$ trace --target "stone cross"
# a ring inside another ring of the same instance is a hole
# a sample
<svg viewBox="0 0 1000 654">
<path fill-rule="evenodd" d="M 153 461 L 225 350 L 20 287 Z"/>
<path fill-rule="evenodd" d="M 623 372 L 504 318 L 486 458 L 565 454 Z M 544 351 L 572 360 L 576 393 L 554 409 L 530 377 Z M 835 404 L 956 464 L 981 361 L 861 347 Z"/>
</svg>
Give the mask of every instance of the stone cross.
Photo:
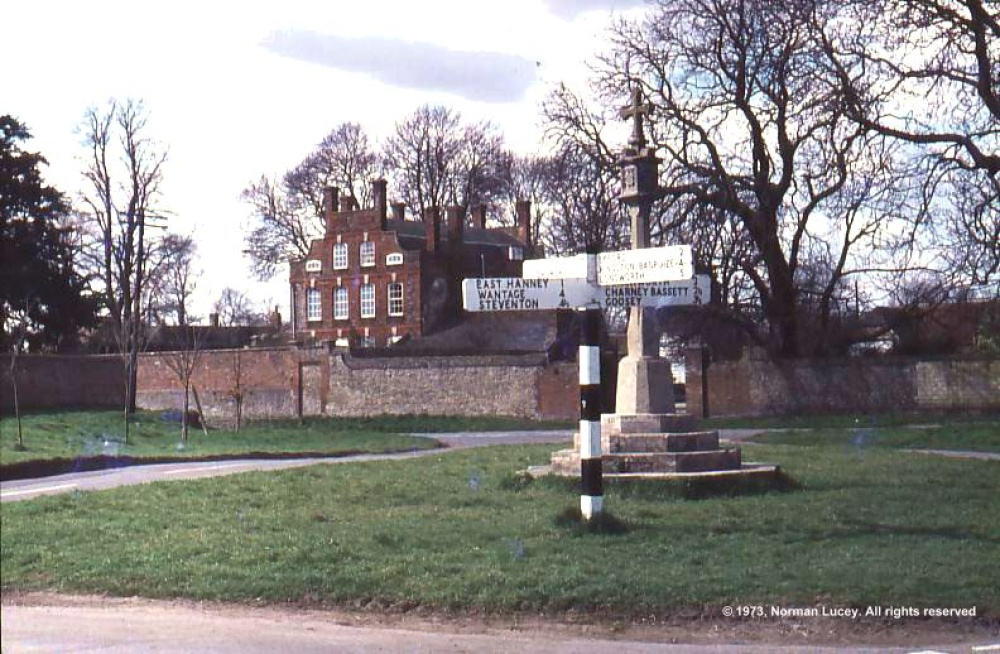
<svg viewBox="0 0 1000 654">
<path fill-rule="evenodd" d="M 629 105 L 620 108 L 619 115 L 622 119 L 627 119 L 631 118 L 633 121 L 633 130 L 629 142 L 630 145 L 637 149 L 644 147 L 647 143 L 644 134 L 642 122 L 643 116 L 651 117 L 655 107 L 650 103 L 642 103 L 643 96 L 641 88 L 637 85 L 631 90 L 631 101 Z"/>
</svg>

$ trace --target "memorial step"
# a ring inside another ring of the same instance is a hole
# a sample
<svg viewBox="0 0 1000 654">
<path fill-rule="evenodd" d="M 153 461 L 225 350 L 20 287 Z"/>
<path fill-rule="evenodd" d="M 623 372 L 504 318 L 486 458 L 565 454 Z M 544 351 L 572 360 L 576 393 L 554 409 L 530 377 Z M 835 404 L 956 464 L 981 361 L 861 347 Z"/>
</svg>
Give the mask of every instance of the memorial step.
<svg viewBox="0 0 1000 654">
<path fill-rule="evenodd" d="M 604 414 L 601 419 L 602 433 L 609 434 L 671 433 L 676 432 L 687 432 L 695 430 L 696 421 L 692 416 L 681 414 L 639 414 L 633 415 L 611 414 Z"/>
<path fill-rule="evenodd" d="M 609 435 L 605 448 L 606 453 L 679 452 L 687 452 L 715 450 L 719 448 L 719 438 L 718 431 L 699 431 L 701 432 L 615 434 Z"/>
<path fill-rule="evenodd" d="M 609 454 L 603 456 L 603 471 L 610 474 L 652 472 L 696 472 L 740 469 L 741 455 L 739 448 L 733 447 L 719 450 L 692 452 L 672 452 Z"/>
</svg>

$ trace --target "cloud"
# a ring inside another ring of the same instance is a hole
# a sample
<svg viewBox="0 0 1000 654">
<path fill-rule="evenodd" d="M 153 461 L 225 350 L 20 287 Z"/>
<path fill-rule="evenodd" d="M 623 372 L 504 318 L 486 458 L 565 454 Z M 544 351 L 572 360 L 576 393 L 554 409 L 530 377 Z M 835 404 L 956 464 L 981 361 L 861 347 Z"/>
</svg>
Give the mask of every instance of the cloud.
<svg viewBox="0 0 1000 654">
<path fill-rule="evenodd" d="M 498 103 L 519 101 L 536 79 L 536 62 L 516 55 L 492 52 L 452 50 L 431 44 L 373 37 L 354 38 L 292 29 L 276 32 L 260 45 L 270 51 L 289 58 L 353 72 L 365 73 L 384 83 L 400 87 L 449 92 L 471 100 Z"/>
<path fill-rule="evenodd" d="M 646 4 L 646 0 L 542 0 L 551 12 L 562 19 L 571 20 L 581 13 L 597 10 L 605 10 L 609 11 L 630 9 Z"/>
</svg>

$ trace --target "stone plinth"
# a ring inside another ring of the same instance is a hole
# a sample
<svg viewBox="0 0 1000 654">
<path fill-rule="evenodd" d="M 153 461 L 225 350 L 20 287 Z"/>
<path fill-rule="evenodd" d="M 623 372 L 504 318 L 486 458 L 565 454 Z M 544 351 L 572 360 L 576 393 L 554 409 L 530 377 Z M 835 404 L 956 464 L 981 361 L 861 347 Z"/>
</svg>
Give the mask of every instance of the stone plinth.
<svg viewBox="0 0 1000 654">
<path fill-rule="evenodd" d="M 618 413 L 627 415 L 644 414 L 672 414 L 675 409 L 673 397 L 673 381 L 670 361 L 657 357 L 637 357 L 627 356 L 620 360 L 618 370 L 618 382 L 616 394 L 616 409 Z"/>
</svg>

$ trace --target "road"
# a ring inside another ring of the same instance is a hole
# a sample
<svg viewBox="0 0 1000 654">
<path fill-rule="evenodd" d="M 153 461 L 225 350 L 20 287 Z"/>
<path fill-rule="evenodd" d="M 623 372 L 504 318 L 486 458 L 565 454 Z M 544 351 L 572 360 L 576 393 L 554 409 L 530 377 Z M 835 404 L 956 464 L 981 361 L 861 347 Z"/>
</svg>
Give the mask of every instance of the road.
<svg viewBox="0 0 1000 654">
<path fill-rule="evenodd" d="M 828 625 L 733 623 L 687 620 L 671 625 L 637 626 L 548 623 L 533 618 L 451 618 L 380 616 L 374 614 L 161 601 L 140 599 L 33 595 L 3 599 L 2 616 L 3 652 L 90 652 L 107 654 L 141 651 L 167 653 L 209 652 L 241 654 L 347 652 L 430 652 L 521 653 L 642 654 L 658 652 L 677 654 L 801 652 L 830 653 L 893 652 L 1000 652 L 1000 644 L 982 631 L 955 635 L 945 628 L 916 624 L 895 634 L 883 630 L 832 636 Z M 871 645 L 856 645 L 866 639 Z"/>
<path fill-rule="evenodd" d="M 276 470 L 322 464 L 332 464 L 413 458 L 442 453 L 441 449 L 432 449 L 390 454 L 372 454 L 337 457 L 290 459 L 249 459 L 203 462 L 195 461 L 174 463 L 141 465 L 95 471 L 70 473 L 35 479 L 11 480 L 0 483 L 0 502 L 25 500 L 44 495 L 107 489 L 127 485 L 228 475 L 242 472 Z M 556 443 L 572 441 L 572 430 L 552 430 L 525 432 L 468 432 L 449 434 L 423 434 L 443 442 L 450 450 L 500 444 Z"/>
</svg>

